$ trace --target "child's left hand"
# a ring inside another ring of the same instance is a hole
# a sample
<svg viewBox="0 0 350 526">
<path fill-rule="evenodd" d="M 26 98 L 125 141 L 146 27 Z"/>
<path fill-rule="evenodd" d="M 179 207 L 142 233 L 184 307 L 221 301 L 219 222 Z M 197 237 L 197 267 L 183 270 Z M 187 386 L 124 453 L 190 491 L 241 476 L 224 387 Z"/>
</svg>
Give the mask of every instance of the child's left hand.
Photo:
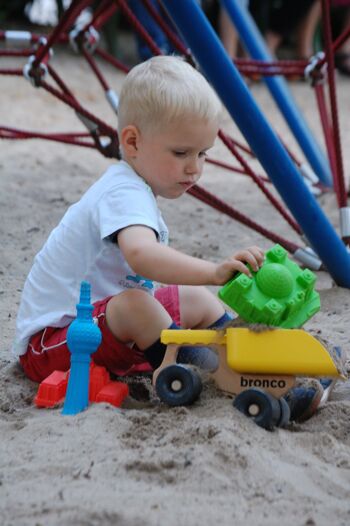
<svg viewBox="0 0 350 526">
<path fill-rule="evenodd" d="M 254 272 L 257 272 L 264 262 L 264 254 L 263 250 L 256 246 L 251 246 L 234 254 L 221 263 L 218 264 L 216 270 L 216 285 L 222 285 L 231 279 L 232 279 L 235 273 L 242 272 L 251 278 L 251 272 L 247 265 L 248 264 Z"/>
</svg>

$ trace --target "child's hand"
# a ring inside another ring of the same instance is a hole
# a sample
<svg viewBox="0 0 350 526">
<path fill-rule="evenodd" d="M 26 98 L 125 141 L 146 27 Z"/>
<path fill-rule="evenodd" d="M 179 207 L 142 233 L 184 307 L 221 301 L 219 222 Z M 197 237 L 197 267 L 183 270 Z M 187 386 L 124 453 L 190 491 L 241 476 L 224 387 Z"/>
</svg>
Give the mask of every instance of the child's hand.
<svg viewBox="0 0 350 526">
<path fill-rule="evenodd" d="M 264 259 L 264 252 L 258 246 L 252 246 L 238 252 L 225 260 L 224 262 L 217 264 L 215 275 L 215 281 L 217 285 L 222 285 L 234 277 L 237 272 L 242 272 L 251 278 L 251 273 L 246 264 L 249 264 L 252 270 L 256 272 L 262 266 Z"/>
</svg>

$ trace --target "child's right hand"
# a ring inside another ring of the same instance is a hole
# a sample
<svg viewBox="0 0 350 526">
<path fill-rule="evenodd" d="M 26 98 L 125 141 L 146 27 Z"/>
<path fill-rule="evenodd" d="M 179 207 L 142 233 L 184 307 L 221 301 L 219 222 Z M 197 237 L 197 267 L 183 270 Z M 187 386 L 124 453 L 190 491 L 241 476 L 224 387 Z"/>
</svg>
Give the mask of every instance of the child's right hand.
<svg viewBox="0 0 350 526">
<path fill-rule="evenodd" d="M 224 285 L 228 280 L 232 279 L 237 272 L 242 272 L 251 278 L 251 273 L 247 265 L 248 263 L 254 272 L 258 271 L 264 261 L 264 254 L 263 250 L 256 246 L 252 246 L 240 251 L 226 259 L 225 261 L 216 265 L 215 276 L 215 285 Z"/>
</svg>

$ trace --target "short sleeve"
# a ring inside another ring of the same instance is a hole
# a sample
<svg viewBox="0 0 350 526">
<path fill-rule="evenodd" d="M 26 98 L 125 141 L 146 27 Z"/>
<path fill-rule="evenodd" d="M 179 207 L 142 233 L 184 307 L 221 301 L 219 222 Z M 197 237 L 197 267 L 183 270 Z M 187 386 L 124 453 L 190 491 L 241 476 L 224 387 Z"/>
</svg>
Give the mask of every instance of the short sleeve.
<svg viewBox="0 0 350 526">
<path fill-rule="evenodd" d="M 158 209 L 155 198 L 146 185 L 136 183 L 132 181 L 120 184 L 111 189 L 103 194 L 96 205 L 96 211 L 95 218 L 101 239 L 107 238 L 116 232 L 126 227 L 134 225 L 142 225 L 151 228 L 159 235 Z"/>
</svg>

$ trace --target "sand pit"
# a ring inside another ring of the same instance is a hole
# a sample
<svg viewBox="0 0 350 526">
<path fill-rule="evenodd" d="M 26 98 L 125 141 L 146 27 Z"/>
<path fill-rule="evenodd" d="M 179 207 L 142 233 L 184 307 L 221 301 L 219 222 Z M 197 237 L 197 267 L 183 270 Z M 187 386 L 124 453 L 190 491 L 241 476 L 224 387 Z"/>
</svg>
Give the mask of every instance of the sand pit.
<svg viewBox="0 0 350 526">
<path fill-rule="evenodd" d="M 92 525 L 231 525 L 349 525 L 350 518 L 350 382 L 338 383 L 328 404 L 307 422 L 270 432 L 260 428 L 232 408 L 232 400 L 206 382 L 201 399 L 191 407 L 168 409 L 152 397 L 149 380 L 132 379 L 132 396 L 121 410 L 98 403 L 75 417 L 62 417 L 60 409 L 38 410 L 32 402 L 38 386 L 25 378 L 10 352 L 21 289 L 34 256 L 65 211 L 103 172 L 110 163 L 97 152 L 61 144 L 29 140 L 0 142 L 1 192 L 0 324 L 1 328 L 0 364 L 1 368 L 0 424 L 1 436 L 0 482 L 0 523 L 5 526 Z M 175 204 L 161 200 L 161 206 L 170 229 L 171 245 L 195 256 L 218 260 L 235 248 L 254 243 L 268 250 L 273 243 L 188 196 L 184 196 Z M 82 130 L 76 116 L 57 100 L 15 77 L 1 77 L 0 115 L 7 125 L 25 129 L 69 131 Z M 202 180 L 205 187 L 226 198 L 254 219 L 293 240 L 298 240 L 247 177 L 232 174 L 208 165 Z M 334 285 L 327 272 L 318 272 L 317 288 L 321 296 L 321 310 L 304 328 L 349 352 L 350 328 L 350 292 Z M 75 55 L 58 53 L 54 63 L 85 105 L 112 124 L 116 122 L 87 66 Z M 350 127 L 349 80 L 338 77 L 340 113 L 346 173 L 350 170 Z M 312 89 L 303 83 L 293 83 L 292 90 L 314 133 L 321 141 L 320 126 Z M 298 150 L 262 83 L 250 88 L 278 132 L 284 135 L 290 147 Z M 335 199 L 330 192 L 318 198 L 334 225 L 339 221 Z M 106 76 L 117 91 L 124 76 L 103 65 Z M 222 144 L 217 143 L 212 155 L 227 161 L 231 160 Z M 223 128 L 236 133 L 226 116 Z"/>
</svg>

